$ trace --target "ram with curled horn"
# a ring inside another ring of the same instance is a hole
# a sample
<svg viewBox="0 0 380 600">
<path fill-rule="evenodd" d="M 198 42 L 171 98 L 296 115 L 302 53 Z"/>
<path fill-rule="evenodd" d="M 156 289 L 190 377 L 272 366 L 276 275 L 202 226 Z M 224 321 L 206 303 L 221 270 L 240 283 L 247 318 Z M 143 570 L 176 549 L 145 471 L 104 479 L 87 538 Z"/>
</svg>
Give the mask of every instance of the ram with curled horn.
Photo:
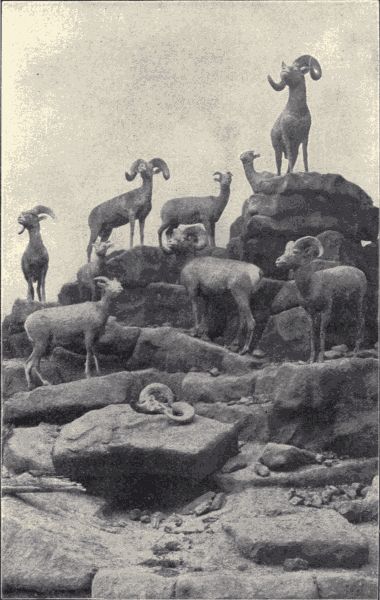
<svg viewBox="0 0 380 600">
<path fill-rule="evenodd" d="M 271 138 L 276 160 L 277 174 L 281 176 L 282 154 L 288 161 L 288 172 L 293 172 L 301 143 L 303 151 L 304 170 L 308 172 L 308 141 L 311 124 L 311 117 L 306 98 L 306 92 L 305 75 L 309 72 L 312 79 L 316 81 L 322 77 L 322 71 L 319 62 L 310 55 L 302 55 L 289 66 L 283 62 L 281 70 L 279 83 L 277 83 L 268 75 L 268 80 L 274 91 L 282 91 L 287 85 L 289 89 L 289 96 L 288 101 L 284 109 L 277 119 L 271 131 Z"/>
<path fill-rule="evenodd" d="M 42 240 L 40 229 L 40 221 L 50 216 L 54 220 L 55 215 L 51 208 L 44 205 L 37 205 L 32 208 L 21 213 L 18 218 L 18 223 L 22 226 L 18 234 L 22 234 L 26 229 L 29 235 L 29 242 L 22 256 L 21 265 L 24 276 L 28 286 L 27 300 L 30 301 L 34 300 L 34 289 L 33 284 L 37 281 L 37 295 L 40 302 L 46 302 L 45 282 L 49 263 L 49 257 L 48 252 Z"/>
<path fill-rule="evenodd" d="M 130 248 L 133 248 L 135 221 L 139 221 L 140 235 L 140 244 L 144 245 L 144 233 L 145 221 L 152 208 L 153 175 L 161 173 L 166 181 L 170 178 L 169 169 L 165 161 L 159 158 L 154 158 L 149 161 L 138 159 L 132 164 L 130 170 L 125 172 L 125 179 L 131 183 L 139 173 L 143 184 L 138 188 L 104 202 L 95 207 L 90 213 L 88 221 L 90 232 L 90 238 L 87 249 L 87 260 L 90 261 L 93 245 L 99 236 L 102 242 L 107 241 L 115 228 L 130 224 Z"/>
<path fill-rule="evenodd" d="M 293 270 L 295 282 L 302 300 L 302 304 L 310 318 L 310 362 L 314 362 L 316 358 L 316 343 L 318 339 L 318 322 L 320 318 L 319 333 L 319 350 L 318 359 L 321 363 L 324 359 L 326 331 L 333 315 L 336 305 L 349 305 L 350 309 L 355 316 L 356 328 L 356 338 L 354 352 L 357 353 L 363 340 L 364 332 L 364 305 L 367 286 L 366 275 L 358 268 L 323 259 L 324 249 L 319 239 L 311 236 L 306 236 L 293 242 L 288 242 L 284 254 L 277 258 L 276 267 L 286 267 Z"/>
</svg>

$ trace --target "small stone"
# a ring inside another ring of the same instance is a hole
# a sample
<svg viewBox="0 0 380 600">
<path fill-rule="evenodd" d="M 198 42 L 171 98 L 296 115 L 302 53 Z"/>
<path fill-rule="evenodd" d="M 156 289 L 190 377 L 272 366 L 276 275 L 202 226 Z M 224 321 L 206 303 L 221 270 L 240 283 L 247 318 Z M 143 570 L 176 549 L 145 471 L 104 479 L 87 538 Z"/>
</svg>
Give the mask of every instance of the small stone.
<svg viewBox="0 0 380 600">
<path fill-rule="evenodd" d="M 231 406 L 236 405 L 237 401 L 236 400 L 232 400 L 227 402 L 227 406 Z"/>
<path fill-rule="evenodd" d="M 248 405 L 252 403 L 253 402 L 253 398 L 252 396 L 248 396 L 246 397 L 241 397 L 237 403 L 239 405 Z"/>
<path fill-rule="evenodd" d="M 332 350 L 336 352 L 339 352 L 343 354 L 347 353 L 348 352 L 348 348 L 347 345 L 343 344 L 339 345 L 336 345 L 331 347 L 331 351 Z"/>
<path fill-rule="evenodd" d="M 254 356 L 256 358 L 263 358 L 267 356 L 265 352 L 259 348 L 257 348 L 252 352 L 252 356 Z"/>
<path fill-rule="evenodd" d="M 292 505 L 297 506 L 305 503 L 304 498 L 303 498 L 299 496 L 293 496 L 289 501 Z"/>
<path fill-rule="evenodd" d="M 371 487 L 372 486 L 366 486 L 361 489 L 360 494 L 362 497 L 366 497 L 367 493 L 370 491 Z"/>
<path fill-rule="evenodd" d="M 211 504 L 210 511 L 214 511 L 218 510 L 222 508 L 225 502 L 226 494 L 222 492 L 217 494 L 216 495 Z"/>
<path fill-rule="evenodd" d="M 183 523 L 183 519 L 181 517 L 177 517 L 175 520 L 175 525 L 176 527 L 180 527 Z"/>
<path fill-rule="evenodd" d="M 270 471 L 268 467 L 260 463 L 255 463 L 253 468 L 255 473 L 261 477 L 267 477 L 271 475 Z"/>
<path fill-rule="evenodd" d="M 347 490 L 346 492 L 345 492 L 349 499 L 353 500 L 357 498 L 357 489 L 353 488 L 353 486 L 350 486 Z"/>
<path fill-rule="evenodd" d="M 376 342 L 374 345 L 374 347 L 377 351 L 379 347 L 379 342 Z"/>
<path fill-rule="evenodd" d="M 134 509 L 129 512 L 129 516 L 130 520 L 137 521 L 139 521 L 141 517 L 141 513 L 142 514 L 140 509 Z"/>
<path fill-rule="evenodd" d="M 239 564 L 237 567 L 238 570 L 242 572 L 247 570 L 248 569 L 248 565 L 243 563 L 244 564 Z"/>
<path fill-rule="evenodd" d="M 319 508 L 323 505 L 322 500 L 319 494 L 316 493 L 311 496 L 311 506 L 318 508 Z"/>
<path fill-rule="evenodd" d="M 332 467 L 333 465 L 333 460 L 331 459 L 328 459 L 324 460 L 323 464 L 327 467 Z"/>
<path fill-rule="evenodd" d="M 334 485 L 330 485 L 326 487 L 326 489 L 331 491 L 332 495 L 340 495 L 341 491 L 335 486 Z"/>
<path fill-rule="evenodd" d="M 377 356 L 377 351 L 374 349 L 362 349 L 364 350 L 360 350 L 356 353 L 356 357 L 361 358 L 372 358 L 370 357 L 376 358 Z"/>
<path fill-rule="evenodd" d="M 158 529 L 160 525 L 160 524 L 165 518 L 165 517 L 162 512 L 157 512 L 153 514 L 151 520 L 153 527 L 153 528 Z"/>
<path fill-rule="evenodd" d="M 233 457 L 227 461 L 220 471 L 223 473 L 232 473 L 242 469 L 246 468 L 248 464 L 246 459 L 245 459 L 241 456 L 237 456 Z"/>
<path fill-rule="evenodd" d="M 342 358 L 342 353 L 331 350 L 327 351 L 325 351 L 324 356 L 325 359 L 328 360 L 333 360 L 337 359 Z"/>
<path fill-rule="evenodd" d="M 333 492 L 330 490 L 326 489 L 321 492 L 321 497 L 323 504 L 327 504 L 330 502 L 333 495 Z"/>
<path fill-rule="evenodd" d="M 211 509 L 211 501 L 205 501 L 197 505 L 193 512 L 197 516 L 208 513 Z"/>
<path fill-rule="evenodd" d="M 288 571 L 305 570 L 309 569 L 309 564 L 307 560 L 300 558 L 289 558 L 284 561 L 283 566 L 284 571 Z"/>
<path fill-rule="evenodd" d="M 194 513 L 197 507 L 206 503 L 210 506 L 217 492 L 209 491 L 194 500 L 183 507 L 180 512 L 185 515 Z"/>
<path fill-rule="evenodd" d="M 321 454 L 316 454 L 315 457 L 315 459 L 318 464 L 322 464 L 324 459 L 323 455 Z"/>
<path fill-rule="evenodd" d="M 148 515 L 142 515 L 140 519 L 140 522 L 143 523 L 147 524 L 151 522 L 151 517 Z"/>
<path fill-rule="evenodd" d="M 215 367 L 211 369 L 210 368 L 209 372 L 212 377 L 216 377 L 220 375 L 220 370 Z"/>
<path fill-rule="evenodd" d="M 200 565 L 191 565 L 193 566 L 189 566 L 188 569 L 189 572 L 201 572 L 203 571 L 203 567 Z"/>
<path fill-rule="evenodd" d="M 295 488 L 291 488 L 287 493 L 287 497 L 289 500 L 294 496 L 296 495 L 296 490 Z"/>
</svg>

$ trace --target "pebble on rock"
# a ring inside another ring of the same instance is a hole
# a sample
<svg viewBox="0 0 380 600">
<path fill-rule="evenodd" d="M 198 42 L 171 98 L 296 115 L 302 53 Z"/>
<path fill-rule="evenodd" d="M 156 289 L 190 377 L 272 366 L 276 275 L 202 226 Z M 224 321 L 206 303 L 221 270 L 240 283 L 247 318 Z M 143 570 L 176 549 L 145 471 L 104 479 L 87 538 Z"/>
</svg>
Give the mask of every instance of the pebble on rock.
<svg viewBox="0 0 380 600">
<path fill-rule="evenodd" d="M 138 521 L 142 518 L 141 517 L 142 514 L 140 509 L 134 509 L 129 512 L 129 516 L 130 520 L 137 521 Z"/>
<path fill-rule="evenodd" d="M 300 558 L 289 558 L 284 561 L 283 566 L 284 571 L 289 571 L 306 570 L 309 568 L 309 564 L 307 560 Z"/>
<path fill-rule="evenodd" d="M 255 463 L 254 466 L 254 472 L 261 477 L 267 477 L 271 475 L 270 471 L 268 467 L 260 463 Z"/>
</svg>

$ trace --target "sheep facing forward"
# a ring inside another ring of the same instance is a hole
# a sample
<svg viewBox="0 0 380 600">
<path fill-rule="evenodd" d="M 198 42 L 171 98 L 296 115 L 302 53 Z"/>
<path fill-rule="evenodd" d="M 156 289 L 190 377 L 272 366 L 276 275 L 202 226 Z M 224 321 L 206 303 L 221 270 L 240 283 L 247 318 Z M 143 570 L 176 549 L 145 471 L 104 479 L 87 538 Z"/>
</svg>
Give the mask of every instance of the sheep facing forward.
<svg viewBox="0 0 380 600">
<path fill-rule="evenodd" d="M 158 231 L 159 245 L 163 248 L 162 237 L 164 230 L 169 237 L 174 229 L 180 225 L 187 225 L 201 223 L 203 224 L 208 234 L 211 246 L 215 248 L 215 225 L 218 221 L 230 197 L 230 187 L 233 175 L 229 172 L 223 174 L 217 171 L 214 175 L 214 180 L 220 184 L 220 192 L 218 196 L 195 197 L 185 197 L 172 199 L 166 202 L 161 211 L 161 217 L 162 223 Z"/>
<path fill-rule="evenodd" d="M 181 271 L 180 282 L 186 289 L 191 301 L 195 325 L 192 334 L 197 337 L 202 336 L 207 339 L 205 320 L 205 309 L 201 310 L 199 300 L 201 298 L 206 301 L 214 295 L 230 292 L 237 306 L 239 318 L 239 326 L 235 338 L 231 344 L 230 350 L 238 346 L 245 329 L 244 345 L 239 353 L 246 354 L 250 349 L 256 324 L 251 311 L 250 304 L 251 295 L 258 290 L 263 274 L 260 268 L 255 265 L 234 260 L 218 258 L 209 256 L 191 258 Z M 207 236 L 205 231 L 199 227 L 197 237 L 193 226 L 190 232 L 175 230 L 168 240 L 169 251 L 176 252 L 177 247 L 183 252 L 187 247 L 191 256 L 191 246 L 194 245 L 198 251 L 207 245 Z"/>
<path fill-rule="evenodd" d="M 274 91 L 282 91 L 287 85 L 289 89 L 289 99 L 284 109 L 277 119 L 272 129 L 271 134 L 272 145 L 275 151 L 275 157 L 278 175 L 281 175 L 282 154 L 288 159 L 288 172 L 292 172 L 296 162 L 300 145 L 302 144 L 304 165 L 305 171 L 308 172 L 308 157 L 307 150 L 309 133 L 311 125 L 311 117 L 306 98 L 305 76 L 308 72 L 313 80 L 320 80 L 322 72 L 319 62 L 311 56 L 304 55 L 296 59 L 289 67 L 283 61 L 280 76 L 280 83 L 275 83 L 269 75 L 268 80 Z"/>
<path fill-rule="evenodd" d="M 87 260 L 90 261 L 93 244 L 99 235 L 101 241 L 107 241 L 112 233 L 113 229 L 130 223 L 130 248 L 133 248 L 135 221 L 138 220 L 140 228 L 140 244 L 144 245 L 144 231 L 145 221 L 152 208 L 152 203 L 153 175 L 161 172 L 165 180 L 170 179 L 170 174 L 167 164 L 161 158 L 153 158 L 148 162 L 142 159 L 137 160 L 131 165 L 130 173 L 126 172 L 124 177 L 129 181 L 133 181 L 138 173 L 142 179 L 142 185 L 138 188 L 104 202 L 94 208 L 89 215 L 88 223 L 90 228 L 90 238 L 87 249 Z"/>
<path fill-rule="evenodd" d="M 33 351 L 25 363 L 25 371 L 28 388 L 32 389 L 31 375 L 33 370 L 42 385 L 49 385 L 48 381 L 44 380 L 39 372 L 41 359 L 47 349 L 49 343 L 51 339 L 83 333 L 86 350 L 85 374 L 87 378 L 91 377 L 90 368 L 90 359 L 93 357 L 97 374 L 99 374 L 99 365 L 94 350 L 94 345 L 104 331 L 106 322 L 110 313 L 111 301 L 124 290 L 119 281 L 115 279 L 111 280 L 106 277 L 99 276 L 95 278 L 96 283 L 103 289 L 103 295 L 100 301 L 69 305 L 42 309 L 31 314 L 27 317 L 24 327 L 33 347 Z"/>
<path fill-rule="evenodd" d="M 354 352 L 358 351 L 363 340 L 364 334 L 364 300 L 367 288 L 367 282 L 366 277 L 360 269 L 351 266 L 339 265 L 335 262 L 320 259 L 324 250 L 322 244 L 316 237 L 306 236 L 294 242 L 288 242 L 284 254 L 277 258 L 276 263 L 277 268 L 285 266 L 293 270 L 295 282 L 303 301 L 303 305 L 310 318 L 311 326 L 310 346 L 311 344 L 310 362 L 314 362 L 316 357 L 316 338 L 318 334 L 318 317 L 320 317 L 319 337 L 320 341 L 318 361 L 322 362 L 324 358 L 326 330 L 331 319 L 335 300 L 342 301 L 351 306 L 357 320 L 357 331 Z"/>
<path fill-rule="evenodd" d="M 39 301 L 46 302 L 45 283 L 49 260 L 48 252 L 42 240 L 40 229 L 40 220 L 46 219 L 48 214 L 51 218 L 55 219 L 55 214 L 51 209 L 43 205 L 38 205 L 33 208 L 20 214 L 18 218 L 18 223 L 22 226 L 19 235 L 27 229 L 29 236 L 29 242 L 22 256 L 21 264 L 23 273 L 28 285 L 28 289 L 27 300 L 30 301 L 34 300 L 34 290 L 33 283 L 37 282 L 37 293 Z"/>
</svg>

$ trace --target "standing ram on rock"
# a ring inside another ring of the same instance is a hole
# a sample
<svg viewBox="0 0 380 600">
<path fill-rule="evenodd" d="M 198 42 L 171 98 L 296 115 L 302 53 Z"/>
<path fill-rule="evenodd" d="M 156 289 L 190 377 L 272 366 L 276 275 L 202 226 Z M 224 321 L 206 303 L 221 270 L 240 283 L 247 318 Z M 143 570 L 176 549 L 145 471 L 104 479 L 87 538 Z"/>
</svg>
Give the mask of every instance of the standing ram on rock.
<svg viewBox="0 0 380 600">
<path fill-rule="evenodd" d="M 91 231 L 90 238 L 87 249 L 87 258 L 89 263 L 93 245 L 99 236 L 102 242 L 107 241 L 111 234 L 113 229 L 124 225 L 130 222 L 130 248 L 132 248 L 134 235 L 135 221 L 138 220 L 140 229 L 140 244 L 144 245 L 144 227 L 146 218 L 151 211 L 152 203 L 153 175 L 161 172 L 165 180 L 170 179 L 170 173 L 167 164 L 161 158 L 153 158 L 148 162 L 142 159 L 137 160 L 131 165 L 130 174 L 126 171 L 125 178 L 129 181 L 133 181 L 139 172 L 142 179 L 142 185 L 138 188 L 104 202 L 93 209 L 89 216 L 88 223 Z"/>
<path fill-rule="evenodd" d="M 212 247 L 215 247 L 215 224 L 219 219 L 230 197 L 230 187 L 233 175 L 229 172 L 225 173 L 216 172 L 214 175 L 214 180 L 220 183 L 220 192 L 218 196 L 195 197 L 185 197 L 168 200 L 164 205 L 161 211 L 161 217 L 162 223 L 158 231 L 159 244 L 162 249 L 162 234 L 166 230 L 169 237 L 175 228 L 182 224 L 186 225 L 202 223 L 206 230 Z"/>
<path fill-rule="evenodd" d="M 357 328 L 356 341 L 354 350 L 355 354 L 359 349 L 364 337 L 364 303 L 367 287 L 366 275 L 356 267 L 341 265 L 337 262 L 319 259 L 323 255 L 324 249 L 319 239 L 311 236 L 306 236 L 294 242 L 288 242 L 284 254 L 277 258 L 276 263 L 277 267 L 285 266 L 293 270 L 295 282 L 301 297 L 301 303 L 309 315 L 311 323 L 311 331 L 310 335 L 311 347 L 310 362 L 314 362 L 316 357 L 315 341 L 318 334 L 318 322 L 320 318 L 319 333 L 319 350 L 318 361 L 323 362 L 324 358 L 326 329 L 331 320 L 334 308 L 337 302 L 349 304 L 356 317 Z"/>
<path fill-rule="evenodd" d="M 49 208 L 43 205 L 38 205 L 33 208 L 20 214 L 18 218 L 18 222 L 22 227 L 18 234 L 20 235 L 27 229 L 29 236 L 29 242 L 22 256 L 21 264 L 23 273 L 28 285 L 28 289 L 27 300 L 30 301 L 34 300 L 34 292 L 33 283 L 37 281 L 37 293 L 39 301 L 46 302 L 45 283 L 49 260 L 48 252 L 42 240 L 40 229 L 40 220 L 46 219 L 48 214 L 51 218 L 55 219 L 54 212 Z"/>
<path fill-rule="evenodd" d="M 308 157 L 307 150 L 309 133 L 311 125 L 311 117 L 306 98 L 305 76 L 308 72 L 313 80 L 319 80 L 322 75 L 321 67 L 316 59 L 308 55 L 303 55 L 295 60 L 289 67 L 283 61 L 280 76 L 280 83 L 275 83 L 269 75 L 268 80 L 274 91 L 282 91 L 287 85 L 289 89 L 289 99 L 284 109 L 276 121 L 271 132 L 271 139 L 274 150 L 278 175 L 281 175 L 282 153 L 288 161 L 288 172 L 293 172 L 297 158 L 300 144 L 302 144 L 304 165 L 305 171 L 308 172 Z"/>
<path fill-rule="evenodd" d="M 202 336 L 207 339 L 206 326 L 205 320 L 207 303 L 212 296 L 230 292 L 237 306 L 239 318 L 239 327 L 234 340 L 229 347 L 232 349 L 239 345 L 241 337 L 245 331 L 244 344 L 239 354 L 246 354 L 250 349 L 255 327 L 255 321 L 252 315 L 250 304 L 251 295 L 258 290 L 263 274 L 261 270 L 255 265 L 234 260 L 218 258 L 210 256 L 193 257 L 192 247 L 201 250 L 207 246 L 207 236 L 203 228 L 199 227 L 197 236 L 194 226 L 188 234 L 188 230 L 181 231 L 177 228 L 168 239 L 168 252 L 183 252 L 187 250 L 189 255 L 192 259 L 181 269 L 180 282 L 186 289 L 190 297 L 195 324 L 193 334 L 197 337 Z M 205 305 L 201 314 L 199 301 L 201 297 Z"/>
</svg>

